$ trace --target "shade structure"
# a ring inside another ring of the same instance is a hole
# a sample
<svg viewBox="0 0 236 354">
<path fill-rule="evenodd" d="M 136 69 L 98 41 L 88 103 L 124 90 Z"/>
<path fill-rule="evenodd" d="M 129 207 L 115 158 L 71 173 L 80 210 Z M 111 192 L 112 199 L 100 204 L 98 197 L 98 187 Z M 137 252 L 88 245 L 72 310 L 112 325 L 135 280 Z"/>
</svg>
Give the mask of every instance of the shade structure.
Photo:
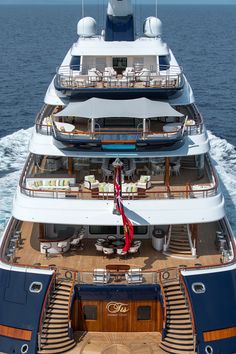
<svg viewBox="0 0 236 354">
<path fill-rule="evenodd" d="M 79 101 L 75 102 L 71 101 L 62 111 L 57 113 L 56 116 L 70 116 L 88 118 L 88 119 L 95 118 L 95 119 L 100 118 L 142 118 L 169 117 L 183 117 L 183 115 L 174 109 L 168 102 L 158 101 L 154 101 L 143 97 L 143 98 L 134 99 L 126 100 L 112 100 L 108 99 L 92 98 L 85 101 Z"/>
</svg>

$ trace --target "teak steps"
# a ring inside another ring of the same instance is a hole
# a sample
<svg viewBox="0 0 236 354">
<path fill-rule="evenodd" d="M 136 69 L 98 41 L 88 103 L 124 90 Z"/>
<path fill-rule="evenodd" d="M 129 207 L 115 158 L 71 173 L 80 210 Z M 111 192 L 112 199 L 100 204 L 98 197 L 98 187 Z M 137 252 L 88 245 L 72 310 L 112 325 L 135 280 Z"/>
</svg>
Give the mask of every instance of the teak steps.
<svg viewBox="0 0 236 354">
<path fill-rule="evenodd" d="M 170 242 L 167 251 L 165 252 L 164 253 L 170 256 L 180 258 L 193 258 L 190 243 L 189 244 L 187 225 L 172 225 Z"/>
<path fill-rule="evenodd" d="M 69 337 L 69 326 L 68 313 L 71 287 L 73 286 L 72 282 L 64 280 L 57 280 L 55 288 L 50 300 L 50 304 L 47 310 L 46 314 L 46 318 L 43 324 L 43 328 L 41 338 L 41 348 L 38 354 L 57 354 L 64 353 L 72 349 L 76 344 L 75 340 Z"/>
<path fill-rule="evenodd" d="M 181 290 L 180 284 L 177 282 L 170 282 L 163 285 L 164 291 L 163 297 L 164 295 L 166 302 L 166 335 L 160 344 L 160 348 L 164 351 L 169 354 L 195 354 L 194 341 L 193 330 L 189 312 L 188 308 L 186 304 L 184 296 Z"/>
</svg>

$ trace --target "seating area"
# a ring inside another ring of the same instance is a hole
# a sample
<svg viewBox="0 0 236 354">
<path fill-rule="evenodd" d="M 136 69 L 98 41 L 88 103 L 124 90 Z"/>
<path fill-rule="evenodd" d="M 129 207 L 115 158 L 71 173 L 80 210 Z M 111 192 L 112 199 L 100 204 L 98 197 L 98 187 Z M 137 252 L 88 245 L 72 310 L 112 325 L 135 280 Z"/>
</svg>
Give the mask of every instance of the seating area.
<svg viewBox="0 0 236 354">
<path fill-rule="evenodd" d="M 178 67 L 173 67 L 169 66 L 168 70 L 161 70 L 151 67 L 149 68 L 141 66 L 128 67 L 120 74 L 112 67 L 105 67 L 102 71 L 95 67 L 87 69 L 83 67 L 80 73 L 76 70 L 70 72 L 71 76 L 67 77 L 64 68 L 58 71 L 58 75 L 61 86 L 67 88 L 71 87 L 75 88 L 84 87 L 123 87 L 121 86 L 130 87 L 138 86 L 145 87 L 174 88 L 178 88 L 181 83 L 181 69 Z"/>
<path fill-rule="evenodd" d="M 133 241 L 130 248 L 128 252 L 123 252 L 123 248 L 125 244 L 125 239 L 123 238 L 118 238 L 115 236 L 111 235 L 106 238 L 101 238 L 96 240 L 95 245 L 96 250 L 99 254 L 103 254 L 105 257 L 109 258 L 116 257 L 121 258 L 125 258 L 135 256 L 139 254 L 142 243 L 140 240 L 133 240 Z"/>
<path fill-rule="evenodd" d="M 110 196 L 114 196 L 114 183 L 104 182 L 100 182 L 96 180 L 94 175 L 84 176 L 84 187 L 90 190 L 97 191 L 97 193 L 96 194 L 101 196 L 105 195 Z M 124 181 L 122 184 L 122 193 L 127 194 L 132 193 L 132 195 L 137 196 L 140 190 L 144 191 L 151 188 L 151 176 L 149 176 L 141 175 L 139 180 L 136 182 L 129 182 L 125 183 Z"/>
<path fill-rule="evenodd" d="M 106 269 L 102 268 L 98 268 L 94 269 L 93 274 L 93 283 L 104 284 L 106 284 L 113 281 L 116 282 L 122 282 L 126 281 L 129 284 L 136 284 L 141 283 L 144 281 L 143 274 L 141 268 L 130 268 L 129 266 L 120 264 L 118 265 L 116 264 L 112 265 L 113 264 L 106 266 Z"/>
</svg>

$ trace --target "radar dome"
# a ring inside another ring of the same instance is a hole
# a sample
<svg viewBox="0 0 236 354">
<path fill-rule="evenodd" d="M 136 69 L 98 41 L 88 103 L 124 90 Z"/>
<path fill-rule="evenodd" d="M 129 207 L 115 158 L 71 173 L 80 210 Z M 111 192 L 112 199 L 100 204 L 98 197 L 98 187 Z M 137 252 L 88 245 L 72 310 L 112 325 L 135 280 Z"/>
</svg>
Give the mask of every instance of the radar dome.
<svg viewBox="0 0 236 354">
<path fill-rule="evenodd" d="M 84 17 L 78 22 L 77 29 L 77 34 L 82 37 L 91 37 L 95 35 L 96 33 L 96 22 L 94 18 L 90 17 Z"/>
<path fill-rule="evenodd" d="M 156 37 L 161 36 L 162 32 L 162 23 L 158 18 L 154 17 L 149 17 L 145 20 L 143 29 L 144 33 L 145 36 L 153 38 Z"/>
</svg>

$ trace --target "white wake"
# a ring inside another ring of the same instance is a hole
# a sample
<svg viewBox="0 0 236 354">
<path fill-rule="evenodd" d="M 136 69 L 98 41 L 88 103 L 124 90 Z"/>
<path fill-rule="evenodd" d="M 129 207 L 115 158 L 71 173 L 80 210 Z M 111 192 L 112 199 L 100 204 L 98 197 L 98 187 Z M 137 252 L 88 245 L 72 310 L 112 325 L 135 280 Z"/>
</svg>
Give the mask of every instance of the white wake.
<svg viewBox="0 0 236 354">
<path fill-rule="evenodd" d="M 12 203 L 13 196 L 19 180 L 20 174 L 27 156 L 28 152 L 28 145 L 30 137 L 32 132 L 32 128 L 25 130 L 22 129 L 16 132 L 0 139 L 0 232 L 7 219 L 9 218 L 11 213 Z"/>
<path fill-rule="evenodd" d="M 11 212 L 13 196 L 26 158 L 28 153 L 28 143 L 32 132 L 32 128 L 25 130 L 21 130 L 0 139 L 0 231 L 3 226 L 9 217 Z M 216 169 L 222 182 L 222 188 L 224 193 L 226 204 L 227 214 L 235 232 L 236 230 L 236 223 L 235 219 L 236 205 L 236 150 L 234 146 L 229 143 L 224 139 L 217 137 L 208 131 L 211 145 L 211 155 L 214 161 Z"/>
</svg>

